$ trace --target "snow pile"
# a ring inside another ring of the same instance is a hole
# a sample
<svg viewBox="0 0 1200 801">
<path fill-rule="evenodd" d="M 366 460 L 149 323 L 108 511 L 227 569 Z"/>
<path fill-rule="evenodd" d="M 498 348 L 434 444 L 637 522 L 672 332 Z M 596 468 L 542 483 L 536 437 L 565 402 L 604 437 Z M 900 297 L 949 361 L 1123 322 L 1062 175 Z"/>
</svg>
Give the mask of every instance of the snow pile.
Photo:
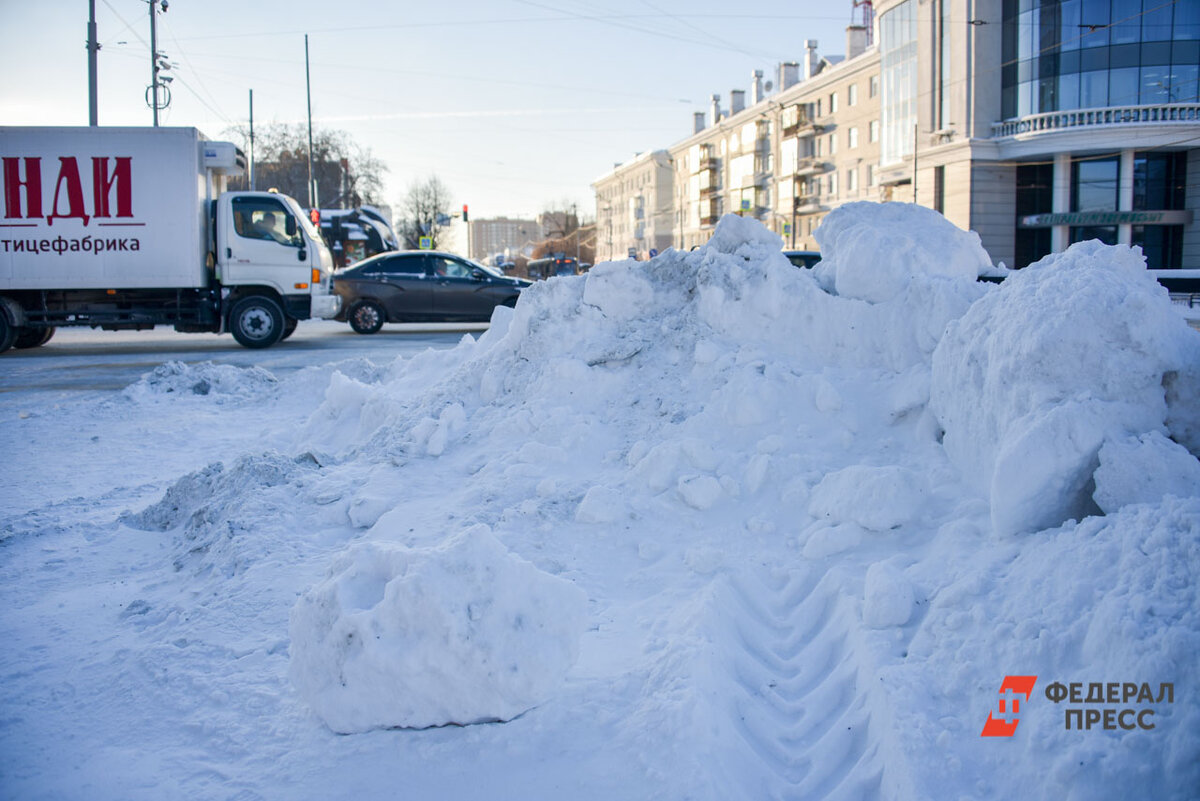
<svg viewBox="0 0 1200 801">
<path fill-rule="evenodd" d="M 305 496 L 319 466 L 315 457 L 307 453 L 292 458 L 274 451 L 242 457 L 228 467 L 219 462 L 184 476 L 172 485 L 158 502 L 138 512 L 122 515 L 122 522 L 134 528 L 155 531 L 177 531 L 178 537 L 173 564 L 176 570 L 188 568 L 199 574 L 213 573 L 226 577 L 240 574 L 271 550 L 287 547 L 286 541 L 265 541 L 256 522 L 266 517 L 280 518 L 285 512 L 294 510 L 297 497 Z"/>
<path fill-rule="evenodd" d="M 1200 498 L 1128 507 L 1111 516 L 1093 518 L 1021 541 L 1020 547 L 985 549 L 947 576 L 947 564 L 925 566 L 921 579 L 941 584 L 924 621 L 907 646 L 907 657 L 882 670 L 879 679 L 901 703 L 893 704 L 897 729 L 904 732 L 904 752 L 919 782 L 914 798 L 960 798 L 951 788 L 980 797 L 1043 799 L 1195 799 L 1200 782 L 1200 706 L 1195 697 L 1200 635 Z M 1037 675 L 1033 696 L 1022 708 L 1018 730 L 1011 740 L 979 737 L 987 712 L 996 710 L 1000 682 L 1005 675 Z M 1093 683 L 1117 682 L 1150 683 L 1156 701 L 1132 698 L 1117 704 L 1054 702 L 1045 694 L 1049 685 L 1078 683 L 1088 693 Z M 1066 729 L 1067 710 L 1099 712 L 1103 709 L 1149 711 L 1144 721 L 1154 729 L 1127 730 L 1095 724 L 1088 730 Z M 1158 698 L 1162 683 L 1174 683 L 1172 699 Z"/>
<path fill-rule="evenodd" d="M 814 235 L 822 253 L 822 260 L 813 270 L 823 287 L 841 296 L 861 299 L 873 303 L 880 303 L 904 292 L 914 279 L 934 277 L 961 282 L 974 282 L 979 275 L 990 274 L 994 269 L 977 233 L 959 229 L 937 212 L 915 204 L 858 202 L 840 206 L 825 218 Z"/>
<path fill-rule="evenodd" d="M 126 388 L 125 395 L 131 399 L 136 400 L 175 393 L 183 395 L 212 396 L 218 403 L 227 400 L 260 399 L 274 393 L 278 383 L 277 378 L 269 371 L 257 366 L 243 367 L 213 363 L 208 361 L 192 365 L 178 361 L 170 361 L 159 366 L 136 383 Z"/>
<path fill-rule="evenodd" d="M 778 239 L 750 219 L 724 218 L 707 247 L 537 283 L 479 339 L 397 360 L 386 369 L 313 367 L 261 406 L 260 424 L 276 419 L 297 386 L 322 405 L 270 452 L 233 459 L 223 450 L 125 525 L 6 542 L 0 601 L 23 626 L 5 660 L 1 701 L 25 722 L 0 729 L 8 750 L 46 775 L 45 742 L 92 753 L 146 753 L 166 742 L 157 796 L 382 796 L 402 786 L 418 797 L 471 798 L 482 784 L 496 797 L 661 798 L 978 798 L 1193 797 L 1200 763 L 1200 706 L 1190 690 L 1200 655 L 1200 502 L 1194 495 L 1200 337 L 1181 329 L 1124 249 L 1081 248 L 996 286 L 974 281 L 984 259 L 972 238 L 922 210 L 852 204 L 827 216 L 821 281 L 786 262 Z M 1051 682 L 1176 682 L 1176 702 L 1156 709 L 1156 730 L 1070 730 L 1044 690 Z M 1004 675 L 1039 676 L 1014 739 L 979 737 Z M 1066 497 L 1100 516 L 1058 525 L 1078 509 L 1061 509 L 1037 537 L 993 537 L 1031 509 Z M 184 443 L 254 404 L 212 409 L 205 420 L 175 392 L 156 408 L 176 408 Z M 93 692 L 124 711 L 119 732 L 78 724 Z M 71 614 L 86 604 L 95 619 L 120 619 L 117 636 L 98 639 Z M 99 576 L 40 592 L 60 564 Z M 48 713 L 37 704 L 68 681 L 86 688 Z M 196 753 L 229 755 L 220 775 L 196 768 Z M 69 725 L 82 739 L 19 736 L 41 722 L 57 736 Z M 381 731 L 496 720 L 504 726 Z M 127 543 L 143 543 L 135 570 L 125 562 Z"/>
<path fill-rule="evenodd" d="M 576 659 L 586 616 L 586 597 L 574 584 L 541 571 L 508 553 L 485 526 L 472 527 L 434 547 L 419 549 L 372 541 L 351 548 L 335 561 L 326 580 L 306 592 L 291 613 L 291 678 L 304 698 L 334 732 L 349 733 L 389 727 L 413 728 L 509 720 L 548 698 Z"/>
<path fill-rule="evenodd" d="M 1100 511 L 1092 497 L 1099 452 L 1106 442 L 1154 431 L 1165 432 L 1170 418 L 1182 432 L 1195 431 L 1196 395 L 1178 397 L 1169 405 L 1164 385 L 1196 373 L 1200 358 L 1195 335 L 1171 308 L 1167 292 L 1146 273 L 1140 253 L 1128 247 L 1110 247 L 1089 240 L 1012 275 L 951 325 L 934 354 L 931 405 L 945 431 L 944 445 L 951 459 L 991 502 L 993 527 L 1000 533 L 1034 531 Z M 1154 469 L 1152 483 L 1168 476 L 1162 462 Z"/>
</svg>

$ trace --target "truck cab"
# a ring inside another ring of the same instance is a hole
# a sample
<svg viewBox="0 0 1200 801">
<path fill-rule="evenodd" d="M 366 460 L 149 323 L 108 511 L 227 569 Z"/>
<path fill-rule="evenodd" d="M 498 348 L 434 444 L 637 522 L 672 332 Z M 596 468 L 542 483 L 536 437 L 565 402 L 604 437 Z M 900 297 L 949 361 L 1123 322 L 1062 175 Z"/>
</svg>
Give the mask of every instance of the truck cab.
<svg viewBox="0 0 1200 801">
<path fill-rule="evenodd" d="M 292 332 L 296 320 L 312 317 L 332 317 L 338 311 L 339 297 L 330 293 L 330 277 L 333 270 L 333 259 L 320 234 L 293 198 L 270 192 L 225 192 L 218 197 L 213 216 L 216 251 L 216 279 L 223 288 L 228 311 L 226 326 L 242 344 L 252 347 L 263 347 L 276 340 L 276 326 L 283 326 L 280 338 Z M 248 304 L 242 301 L 261 292 L 263 302 Z M 270 295 L 277 295 L 281 304 L 282 320 L 272 305 L 275 301 Z"/>
</svg>

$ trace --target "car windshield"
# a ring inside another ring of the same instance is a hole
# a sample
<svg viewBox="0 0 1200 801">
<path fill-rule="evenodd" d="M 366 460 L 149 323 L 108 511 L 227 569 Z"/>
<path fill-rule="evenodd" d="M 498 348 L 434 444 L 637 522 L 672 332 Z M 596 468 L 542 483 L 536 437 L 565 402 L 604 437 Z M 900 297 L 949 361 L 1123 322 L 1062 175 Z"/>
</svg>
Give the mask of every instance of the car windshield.
<svg viewBox="0 0 1200 801">
<path fill-rule="evenodd" d="M 497 277 L 501 278 L 505 277 L 503 273 L 494 268 L 490 267 L 468 259 L 462 259 L 467 263 L 474 268 L 477 268 L 483 271 L 491 277 Z"/>
</svg>

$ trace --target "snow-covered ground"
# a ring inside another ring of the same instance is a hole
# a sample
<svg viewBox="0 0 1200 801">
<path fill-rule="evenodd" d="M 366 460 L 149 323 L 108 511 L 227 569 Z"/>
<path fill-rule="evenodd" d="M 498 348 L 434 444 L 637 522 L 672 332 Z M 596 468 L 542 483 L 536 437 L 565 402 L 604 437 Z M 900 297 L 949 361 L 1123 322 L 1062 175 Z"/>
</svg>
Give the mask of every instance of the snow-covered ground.
<svg viewBox="0 0 1200 801">
<path fill-rule="evenodd" d="M 819 236 L 825 261 L 810 273 L 791 267 L 774 236 L 753 221 L 726 217 L 708 247 L 537 284 L 476 339 L 394 360 L 317 361 L 304 369 L 168 362 L 121 391 L 78 392 L 55 406 L 4 398 L 0 430 L 10 479 L 0 525 L 0 796 L 16 798 L 615 798 L 1186 799 L 1200 795 L 1200 340 L 1130 250 L 1083 244 L 992 286 L 974 280 L 991 263 L 974 238 L 917 206 L 852 204 L 830 214 Z M 999 700 L 1007 677 L 1037 677 L 1015 714 Z M 988 717 L 1019 723 L 1009 737 L 981 737 Z"/>
</svg>

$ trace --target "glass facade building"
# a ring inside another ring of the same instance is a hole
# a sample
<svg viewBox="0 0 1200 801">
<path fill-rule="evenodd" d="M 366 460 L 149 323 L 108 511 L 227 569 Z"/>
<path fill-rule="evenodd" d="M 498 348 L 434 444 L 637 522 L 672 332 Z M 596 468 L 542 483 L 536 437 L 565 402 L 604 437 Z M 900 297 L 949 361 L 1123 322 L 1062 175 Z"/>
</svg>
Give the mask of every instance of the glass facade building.
<svg viewBox="0 0 1200 801">
<path fill-rule="evenodd" d="M 880 68 L 883 86 L 880 115 L 882 128 L 881 163 L 885 165 L 901 161 L 912 156 L 917 118 L 918 86 L 917 59 L 917 0 L 906 0 L 879 18 Z"/>
<path fill-rule="evenodd" d="M 1200 0 L 1179 0 L 1173 3 L 1162 0 L 1003 0 L 1002 65 L 1002 114 L 1005 119 L 1070 109 L 1195 102 L 1200 98 Z"/>
</svg>

